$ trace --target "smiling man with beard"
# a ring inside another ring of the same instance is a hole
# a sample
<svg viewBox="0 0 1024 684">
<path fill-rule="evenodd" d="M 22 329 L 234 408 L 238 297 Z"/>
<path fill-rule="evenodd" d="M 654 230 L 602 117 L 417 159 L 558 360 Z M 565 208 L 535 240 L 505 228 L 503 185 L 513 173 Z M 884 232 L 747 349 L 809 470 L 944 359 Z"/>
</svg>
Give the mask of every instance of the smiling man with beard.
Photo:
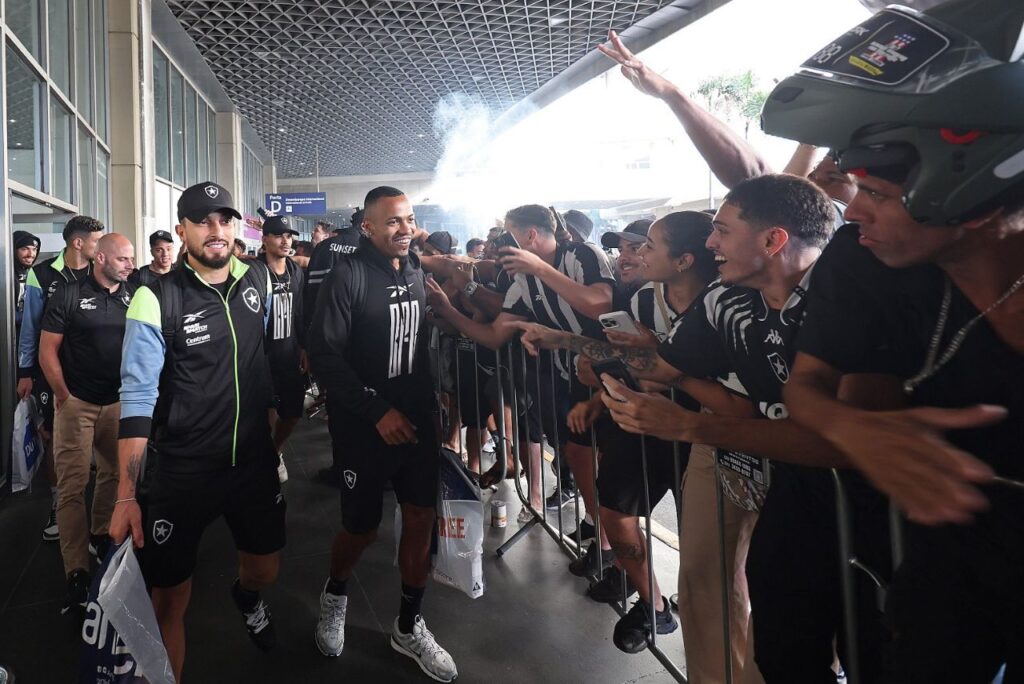
<svg viewBox="0 0 1024 684">
<path fill-rule="evenodd" d="M 185 651 L 184 615 L 188 605 L 198 545 L 205 527 L 223 515 L 239 550 L 239 575 L 231 589 L 251 639 L 262 650 L 269 650 L 277 642 L 269 610 L 258 593 L 276 579 L 285 535 L 285 510 L 267 413 L 272 391 L 264 344 L 271 286 L 266 265 L 254 260 L 242 262 L 231 255 L 238 212 L 227 189 L 209 181 L 189 188 L 179 197 L 177 233 L 187 248 L 180 266 L 155 283 L 137 290 L 128 312 L 121 368 L 121 414 L 118 451 L 120 478 L 110 534 L 118 544 L 130 534 L 141 556 L 144 575 L 152 590 L 154 609 L 175 675 L 180 680 Z M 150 437 L 158 464 L 147 469 L 145 490 L 136 501 L 136 484 Z"/>
</svg>

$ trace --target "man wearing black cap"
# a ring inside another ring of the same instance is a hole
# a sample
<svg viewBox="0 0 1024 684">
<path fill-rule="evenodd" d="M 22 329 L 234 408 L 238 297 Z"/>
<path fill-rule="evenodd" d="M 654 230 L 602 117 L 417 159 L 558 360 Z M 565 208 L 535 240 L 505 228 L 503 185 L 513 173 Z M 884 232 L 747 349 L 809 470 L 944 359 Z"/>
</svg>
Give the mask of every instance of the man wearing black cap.
<svg viewBox="0 0 1024 684">
<path fill-rule="evenodd" d="M 119 413 L 120 362 L 126 313 L 134 287 L 126 283 L 134 267 L 134 246 L 125 236 L 114 233 L 104 235 L 98 242 L 94 271 L 82 279 L 61 284 L 50 301 L 43 319 L 39 354 L 41 367 L 53 392 L 56 409 L 53 452 L 58 481 L 58 517 L 61 551 L 69 591 L 64 611 L 85 607 L 89 583 L 89 545 L 93 546 L 100 558 L 105 556 L 109 523 L 117 492 L 117 424 Z M 95 459 L 97 473 L 91 508 L 91 525 L 86 514 L 86 491 L 90 476 L 90 463 Z"/>
<path fill-rule="evenodd" d="M 50 442 L 50 434 L 53 428 L 53 401 L 52 392 L 38 366 L 37 359 L 41 323 L 46 304 L 61 282 L 74 281 L 91 274 L 91 262 L 104 227 L 102 223 L 90 217 L 79 215 L 71 218 L 64 227 L 62 234 L 66 246 L 58 255 L 35 265 L 30 269 L 26 281 L 22 320 L 18 343 L 18 379 L 17 392 L 20 400 L 32 393 L 43 415 L 43 425 L 40 433 L 46 445 L 46 459 L 51 478 L 51 492 L 53 499 L 50 516 L 43 531 L 44 541 L 57 541 L 59 537 L 56 515 L 57 491 Z"/>
<path fill-rule="evenodd" d="M 459 242 L 448 232 L 444 231 L 437 231 L 426 236 L 423 245 L 423 254 L 429 256 L 442 256 L 454 254 L 455 248 Z"/>
<path fill-rule="evenodd" d="M 587 215 L 580 211 L 573 209 L 564 212 L 563 219 L 565 225 L 572 237 L 572 242 L 584 243 L 588 242 L 593 229 L 593 222 Z"/>
<path fill-rule="evenodd" d="M 15 340 L 17 340 L 20 332 L 28 274 L 38 255 L 40 244 L 39 238 L 29 232 L 20 230 L 13 233 L 13 241 L 15 252 L 14 258 L 15 302 L 16 333 Z"/>
<path fill-rule="evenodd" d="M 120 480 L 109 534 L 119 544 L 130 534 L 136 547 L 142 548 L 141 561 L 163 638 L 176 677 L 180 679 L 185 653 L 184 615 L 188 605 L 198 545 L 205 527 L 224 516 L 239 551 L 239 576 L 231 589 L 253 643 L 265 651 L 277 641 L 269 612 L 258 591 L 277 579 L 280 550 L 285 542 L 285 510 L 267 414 L 273 388 L 263 349 L 271 286 L 266 266 L 255 260 L 241 261 L 231 255 L 237 218 L 241 218 L 227 189 L 206 181 L 187 189 L 179 199 L 177 233 L 187 248 L 180 267 L 149 286 L 139 287 L 128 310 L 121 366 L 121 413 L 118 450 Z M 140 492 L 145 514 L 136 500 L 136 485 L 151 434 L 157 464 L 146 471 L 145 490 Z"/>
<path fill-rule="evenodd" d="M 142 285 L 148 285 L 171 271 L 174 259 L 174 252 L 173 239 L 170 233 L 164 230 L 157 230 L 149 236 L 150 252 L 153 258 L 150 264 L 146 267 L 137 269 L 131 276 L 130 281 L 135 287 Z"/>
<path fill-rule="evenodd" d="M 643 263 L 638 251 L 646 242 L 646 237 L 652 221 L 644 219 L 639 219 L 628 224 L 623 231 L 608 231 L 601 236 L 601 246 L 607 250 L 615 249 L 619 252 L 615 262 L 616 271 L 619 276 L 613 303 L 615 311 L 627 310 L 630 298 L 644 283 L 642 268 Z M 620 306 L 624 301 L 627 306 Z"/>
<path fill-rule="evenodd" d="M 267 355 L 270 366 L 274 392 L 274 407 L 271 418 L 275 451 L 278 455 L 278 471 L 280 482 L 286 481 L 288 476 L 281 449 L 302 414 L 305 389 L 306 362 L 304 348 L 305 332 L 301 326 L 302 314 L 303 270 L 289 257 L 294 236 L 300 234 L 292 227 L 288 216 L 270 216 L 263 221 L 263 253 L 257 258 L 267 264 L 272 284 L 272 301 L 266 335 Z"/>
</svg>

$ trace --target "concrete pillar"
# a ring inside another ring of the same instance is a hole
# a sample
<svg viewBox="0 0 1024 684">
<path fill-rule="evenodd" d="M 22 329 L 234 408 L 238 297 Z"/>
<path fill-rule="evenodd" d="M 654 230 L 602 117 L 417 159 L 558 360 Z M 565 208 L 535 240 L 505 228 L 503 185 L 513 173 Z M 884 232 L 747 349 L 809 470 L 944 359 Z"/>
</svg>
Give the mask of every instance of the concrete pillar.
<svg viewBox="0 0 1024 684">
<path fill-rule="evenodd" d="M 143 148 L 143 115 L 140 77 L 140 43 L 150 40 L 148 35 L 144 38 L 140 22 L 139 3 L 135 0 L 108 0 L 108 71 L 112 94 L 109 105 L 111 158 L 111 229 L 129 237 L 135 243 L 137 258 L 147 247 L 144 199 L 145 174 Z"/>
<path fill-rule="evenodd" d="M 276 164 L 268 164 L 263 166 L 263 190 L 264 194 L 273 194 L 277 192 Z"/>
<path fill-rule="evenodd" d="M 231 193 L 236 202 L 240 202 L 243 195 L 243 147 L 241 127 L 241 116 L 236 112 L 217 112 L 215 116 L 217 140 L 217 182 Z"/>
</svg>

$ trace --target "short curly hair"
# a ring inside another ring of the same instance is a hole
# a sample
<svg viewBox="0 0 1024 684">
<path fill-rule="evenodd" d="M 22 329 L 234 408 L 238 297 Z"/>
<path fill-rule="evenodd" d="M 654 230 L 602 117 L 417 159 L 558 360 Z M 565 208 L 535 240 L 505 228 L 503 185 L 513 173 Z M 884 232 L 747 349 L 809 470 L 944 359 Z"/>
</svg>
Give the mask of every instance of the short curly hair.
<svg viewBox="0 0 1024 684">
<path fill-rule="evenodd" d="M 835 229 L 836 219 L 836 209 L 829 197 L 815 185 L 805 178 L 787 174 L 770 174 L 746 180 L 735 186 L 722 201 L 739 209 L 739 217 L 760 230 L 778 226 L 784 228 L 791 236 L 807 246 L 822 248 L 828 243 Z"/>
<path fill-rule="evenodd" d="M 78 237 L 83 237 L 94 232 L 101 232 L 105 230 L 104 224 L 95 218 L 83 215 L 77 215 L 70 218 L 63 228 L 62 235 L 65 243 L 69 243 L 74 239 Z"/>
</svg>

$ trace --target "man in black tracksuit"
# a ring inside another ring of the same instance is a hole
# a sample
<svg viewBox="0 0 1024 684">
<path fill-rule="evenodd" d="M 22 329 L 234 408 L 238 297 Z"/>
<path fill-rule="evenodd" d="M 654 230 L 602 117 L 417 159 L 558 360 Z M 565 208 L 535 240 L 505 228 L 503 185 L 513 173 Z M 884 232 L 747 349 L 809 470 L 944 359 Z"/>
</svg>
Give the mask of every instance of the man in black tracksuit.
<svg viewBox="0 0 1024 684">
<path fill-rule="evenodd" d="M 130 533 L 141 554 L 143 573 L 152 590 L 155 612 L 175 675 L 180 678 L 185 653 L 184 614 L 188 605 L 197 549 L 204 528 L 223 515 L 239 550 L 239 576 L 231 590 L 253 642 L 264 651 L 276 644 L 269 611 L 258 592 L 276 579 L 285 535 L 285 511 L 266 411 L 271 399 L 271 382 L 264 349 L 264 335 L 269 308 L 270 278 L 262 262 L 233 258 L 234 219 L 240 217 L 227 190 L 209 181 L 188 188 L 178 201 L 178 233 L 188 250 L 180 266 L 153 284 L 139 288 L 128 311 L 122 357 L 121 413 L 118 452 L 121 475 L 109 534 L 118 544 Z M 136 485 L 150 436 L 156 465 L 147 465 L 141 505 L 136 500 Z"/>
<path fill-rule="evenodd" d="M 300 319 L 307 330 L 310 324 L 320 288 L 329 273 L 337 263 L 357 250 L 362 233 L 360 228 L 363 218 L 363 209 L 353 213 L 350 226 L 336 229 L 331 237 L 316 244 L 307 267 L 307 275 L 303 293 L 304 305 L 304 317 Z"/>
<path fill-rule="evenodd" d="M 401 191 L 383 186 L 367 194 L 362 238 L 357 252 L 334 266 L 320 293 L 309 333 L 309 352 L 314 371 L 327 393 L 336 468 L 341 472 L 342 529 L 333 543 L 330 575 L 321 595 L 316 644 L 324 655 L 337 656 L 342 654 L 347 603 L 346 584 L 363 550 L 374 540 L 381 519 L 384 487 L 390 479 L 403 513 L 399 556 L 402 592 L 399 616 L 392 629 L 391 647 L 418 661 L 421 668 L 437 681 L 451 681 L 458 675 L 452 658 L 437 644 L 418 613 L 430 567 L 430 547 L 435 515 L 439 459 L 434 417 L 435 402 L 426 357 L 421 348 L 425 340 L 425 280 L 417 257 L 408 251 L 416 230 L 411 204 Z"/>
</svg>

